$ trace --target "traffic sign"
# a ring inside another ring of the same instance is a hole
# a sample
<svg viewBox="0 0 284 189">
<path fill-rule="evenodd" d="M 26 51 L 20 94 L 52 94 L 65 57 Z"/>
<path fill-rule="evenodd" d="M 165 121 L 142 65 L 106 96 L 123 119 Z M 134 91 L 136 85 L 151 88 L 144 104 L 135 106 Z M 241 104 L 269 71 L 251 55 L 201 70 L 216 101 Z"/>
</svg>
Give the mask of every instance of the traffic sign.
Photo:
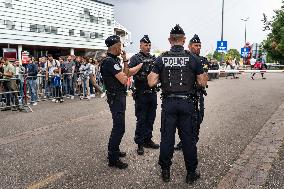
<svg viewBox="0 0 284 189">
<path fill-rule="evenodd" d="M 249 53 L 249 51 L 250 49 L 246 47 L 245 48 L 241 48 L 241 56 L 243 57 L 247 57 Z"/>
<path fill-rule="evenodd" d="M 217 41 L 217 50 L 216 48 L 217 52 L 222 52 L 226 53 L 227 51 L 227 41 Z"/>
</svg>

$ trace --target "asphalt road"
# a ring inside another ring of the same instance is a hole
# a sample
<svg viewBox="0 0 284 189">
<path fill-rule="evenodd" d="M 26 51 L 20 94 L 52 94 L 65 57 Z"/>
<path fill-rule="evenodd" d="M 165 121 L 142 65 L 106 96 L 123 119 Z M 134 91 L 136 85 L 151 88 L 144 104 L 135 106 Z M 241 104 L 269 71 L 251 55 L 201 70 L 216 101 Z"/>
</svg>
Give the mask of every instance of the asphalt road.
<svg viewBox="0 0 284 189">
<path fill-rule="evenodd" d="M 182 152 L 175 152 L 173 160 L 173 165 L 171 171 L 171 182 L 167 184 L 163 183 L 160 178 L 160 168 L 157 163 L 159 151 L 146 149 L 145 156 L 137 156 L 136 151 L 136 146 L 133 141 L 135 129 L 134 105 L 132 98 L 128 96 L 127 103 L 127 116 L 126 131 L 120 148 L 128 153 L 125 161 L 129 163 L 129 169 L 121 171 L 107 167 L 107 145 L 112 123 L 111 116 L 105 99 L 94 99 L 90 101 L 68 100 L 62 104 L 57 104 L 49 102 L 40 102 L 38 106 L 33 107 L 34 113 L 0 112 L 1 119 L 0 126 L 0 188 L 6 189 L 13 188 L 27 188 L 31 189 L 38 188 L 128 188 L 188 188 L 185 179 L 186 172 L 183 160 Z M 199 166 L 202 178 L 190 188 L 214 188 L 218 183 L 220 179 L 230 168 L 233 163 L 271 116 L 284 101 L 284 74 L 267 74 L 267 80 L 261 80 L 259 76 L 254 80 L 250 80 L 248 75 L 242 76 L 238 79 L 226 79 L 222 78 L 209 82 L 208 95 L 206 99 L 206 106 L 205 119 L 202 125 L 198 147 L 199 157 Z M 154 140 L 159 143 L 160 137 L 160 101 L 154 129 Z"/>
</svg>

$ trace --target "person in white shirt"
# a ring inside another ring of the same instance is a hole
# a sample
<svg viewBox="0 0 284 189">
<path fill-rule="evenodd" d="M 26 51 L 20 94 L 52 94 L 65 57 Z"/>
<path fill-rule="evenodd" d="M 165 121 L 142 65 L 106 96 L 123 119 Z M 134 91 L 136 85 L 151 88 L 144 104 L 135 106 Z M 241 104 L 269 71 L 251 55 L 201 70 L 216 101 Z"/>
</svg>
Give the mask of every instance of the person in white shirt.
<svg viewBox="0 0 284 189">
<path fill-rule="evenodd" d="M 256 62 L 256 60 L 253 56 L 250 60 L 251 69 L 253 69 Z"/>
</svg>

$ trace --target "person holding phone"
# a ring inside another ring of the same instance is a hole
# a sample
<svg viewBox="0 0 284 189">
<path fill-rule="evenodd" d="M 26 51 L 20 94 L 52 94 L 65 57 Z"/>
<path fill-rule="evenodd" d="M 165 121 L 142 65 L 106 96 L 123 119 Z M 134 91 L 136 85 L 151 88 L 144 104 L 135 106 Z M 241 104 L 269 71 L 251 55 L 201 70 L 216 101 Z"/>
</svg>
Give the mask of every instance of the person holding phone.
<svg viewBox="0 0 284 189">
<path fill-rule="evenodd" d="M 108 166 L 120 169 L 126 169 L 128 166 L 128 164 L 121 161 L 120 158 L 126 156 L 125 152 L 120 151 L 120 144 L 123 136 L 125 132 L 125 121 L 126 99 L 126 86 L 129 72 L 128 61 L 126 57 L 126 52 L 122 50 L 122 44 L 119 36 L 114 35 L 109 37 L 105 41 L 105 43 L 108 48 L 107 56 L 102 62 L 101 71 L 104 83 L 106 88 L 107 100 L 112 116 L 113 121 L 113 125 L 108 145 Z M 121 61 L 120 56 L 125 64 L 123 69 L 120 63 Z"/>
</svg>

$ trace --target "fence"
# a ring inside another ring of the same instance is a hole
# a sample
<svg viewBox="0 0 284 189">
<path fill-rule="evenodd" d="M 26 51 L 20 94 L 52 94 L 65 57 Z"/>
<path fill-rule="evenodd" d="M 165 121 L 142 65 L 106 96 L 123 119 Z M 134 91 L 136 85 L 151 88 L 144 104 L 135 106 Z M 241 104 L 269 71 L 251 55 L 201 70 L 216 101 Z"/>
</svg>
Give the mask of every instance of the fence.
<svg viewBox="0 0 284 189">
<path fill-rule="evenodd" d="M 24 76 L 22 80 L 18 78 L 4 79 L 0 79 L 0 109 L 3 110 L 18 110 L 33 111 L 29 105 L 28 100 L 30 97 L 31 104 L 36 104 L 40 100 L 45 100 L 49 99 L 55 102 L 64 102 L 63 97 L 69 97 L 72 99 L 75 95 L 80 96 L 80 99 L 83 99 L 83 97 L 90 98 L 90 93 L 96 90 L 101 93 L 103 93 L 101 79 L 94 76 L 83 77 L 83 73 L 79 72 L 80 73 L 68 74 L 66 73 L 61 75 L 57 74 L 51 75 L 50 73 L 48 76 L 40 74 L 33 76 L 21 75 Z"/>
</svg>

